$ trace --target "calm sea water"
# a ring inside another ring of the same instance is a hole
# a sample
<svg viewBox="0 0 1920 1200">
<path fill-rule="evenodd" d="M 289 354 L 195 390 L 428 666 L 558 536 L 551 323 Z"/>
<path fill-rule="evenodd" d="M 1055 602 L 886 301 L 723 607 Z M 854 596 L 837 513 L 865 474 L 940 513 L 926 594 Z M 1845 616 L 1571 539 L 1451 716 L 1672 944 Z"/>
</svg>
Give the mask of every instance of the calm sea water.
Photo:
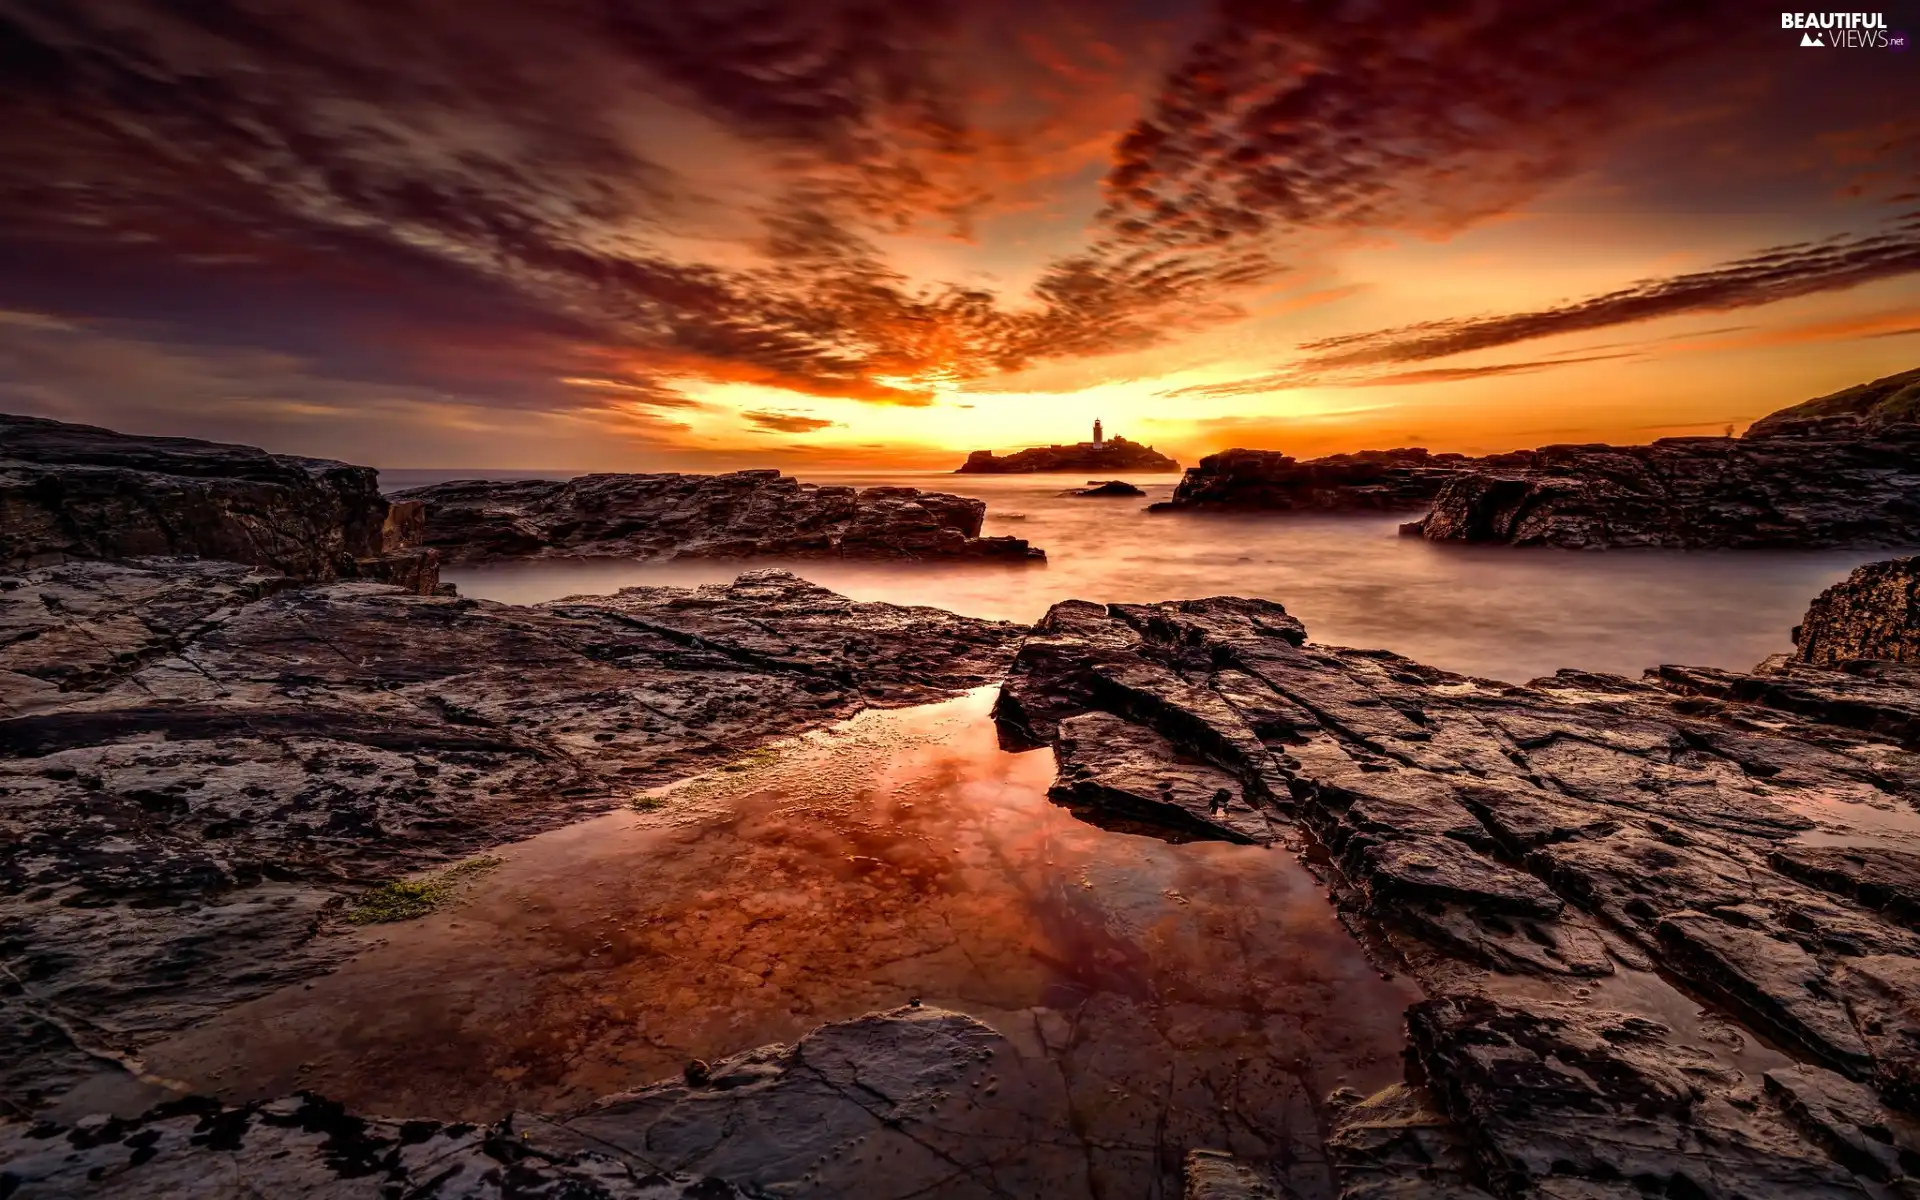
<svg viewBox="0 0 1920 1200">
<path fill-rule="evenodd" d="M 1790 649 L 1789 633 L 1814 595 L 1862 563 L 1892 556 L 1898 551 L 1742 552 L 1611 551 L 1602 553 L 1436 545 L 1396 533 L 1404 515 L 1147 515 L 1144 506 L 1170 495 L 1176 476 L 1135 476 L 1147 499 L 1066 498 L 1059 493 L 1082 482 L 1074 476 L 969 476 L 899 473 L 810 476 L 809 481 L 852 485 L 900 484 L 979 497 L 989 503 L 984 533 L 1022 536 L 1049 552 L 1047 565 L 1030 567 L 810 561 L 781 565 L 856 599 L 931 605 L 980 617 L 1033 621 L 1062 598 L 1135 602 L 1229 594 L 1281 601 L 1322 643 L 1390 649 L 1435 666 L 1518 682 L 1567 666 L 1632 675 L 1662 662 L 1745 669 L 1768 655 Z M 522 604 L 643 584 L 689 585 L 733 578 L 739 562 L 544 562 L 458 568 L 444 573 L 466 595 Z M 389 472 L 381 480 L 390 489 L 461 477 L 507 477 L 507 472 Z"/>
</svg>

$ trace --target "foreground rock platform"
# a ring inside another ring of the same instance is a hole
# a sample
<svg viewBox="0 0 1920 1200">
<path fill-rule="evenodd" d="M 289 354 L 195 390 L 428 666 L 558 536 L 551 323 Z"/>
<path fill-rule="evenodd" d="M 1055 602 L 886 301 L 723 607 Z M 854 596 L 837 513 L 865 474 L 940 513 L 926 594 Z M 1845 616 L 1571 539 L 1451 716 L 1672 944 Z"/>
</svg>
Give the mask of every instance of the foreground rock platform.
<svg viewBox="0 0 1920 1200">
<path fill-rule="evenodd" d="M 770 468 L 717 475 L 659 474 L 595 474 L 567 480 L 459 481 L 396 492 L 393 499 L 425 505 L 425 543 L 454 564 L 516 558 L 611 557 L 638 559 L 769 557 L 789 558 L 972 559 L 1019 563 L 1044 561 L 1045 552 L 1016 537 L 981 537 L 985 501 L 905 487 L 810 486 Z"/>
<path fill-rule="evenodd" d="M 1920 1159 L 1896 1152 L 1920 1107 L 1920 937 L 1911 915 L 1920 884 L 1920 847 L 1831 845 L 1804 839 L 1817 826 L 1920 828 L 1920 728 L 1910 723 L 1920 678 L 1892 663 L 1748 674 L 1667 668 L 1637 680 L 1568 671 L 1521 687 L 1446 673 L 1385 652 L 1317 646 L 1280 604 L 1220 598 L 1146 605 L 1057 604 L 1022 647 L 995 710 L 1012 745 L 1055 744 L 1061 757 L 1056 797 L 1091 817 L 1160 823 L 1173 836 L 1242 839 L 1257 822 L 1317 863 L 1357 935 L 1387 970 L 1410 972 L 1432 998 L 1409 1011 L 1411 1093 L 1355 1101 L 1332 1133 L 1349 1196 L 1854 1197 L 1920 1190 Z M 1667 978 L 1707 1003 L 1706 1019 Z"/>
<path fill-rule="evenodd" d="M 163 1105 L 136 1119 L 0 1124 L 0 1194 L 21 1198 L 192 1195 L 307 1197 L 317 1200 L 409 1196 L 473 1198 L 557 1197 L 600 1200 L 705 1200 L 790 1194 L 900 1200 L 928 1195 L 969 1198 L 1087 1195 L 1090 1147 L 1050 1136 L 1065 1085 L 1057 1072 L 1024 1062 L 1009 1041 L 978 1020 L 931 1008 L 910 1007 L 821 1027 L 794 1044 L 760 1047 L 705 1066 L 694 1081 L 670 1081 L 611 1097 L 570 1118 L 517 1114 L 491 1125 L 363 1119 L 311 1094 L 237 1107 L 194 1098 Z"/>
<path fill-rule="evenodd" d="M 420 513 L 380 495 L 375 470 L 334 461 L 272 454 L 256 448 L 181 438 L 133 436 L 95 427 L 0 413 L 0 569 L 17 570 L 69 561 L 172 555 L 234 561 L 309 579 L 368 578 L 431 594 L 437 583 L 436 561 L 415 551 Z"/>
<path fill-rule="evenodd" d="M 10 1111 L 29 1111 L 97 1073 L 139 1072 L 139 1047 L 218 1010 L 325 969 L 339 953 L 325 935 L 345 896 L 373 883 L 626 803 L 641 791 L 734 759 L 768 740 L 840 719 L 866 706 L 917 703 L 995 681 L 1023 629 L 928 609 L 853 602 L 780 571 L 760 571 L 702 589 L 644 588 L 529 607 L 412 594 L 364 581 L 312 586 L 236 563 L 143 559 L 132 563 L 70 563 L 0 579 L 0 934 L 8 971 L 0 980 L 0 1093 Z"/>
</svg>

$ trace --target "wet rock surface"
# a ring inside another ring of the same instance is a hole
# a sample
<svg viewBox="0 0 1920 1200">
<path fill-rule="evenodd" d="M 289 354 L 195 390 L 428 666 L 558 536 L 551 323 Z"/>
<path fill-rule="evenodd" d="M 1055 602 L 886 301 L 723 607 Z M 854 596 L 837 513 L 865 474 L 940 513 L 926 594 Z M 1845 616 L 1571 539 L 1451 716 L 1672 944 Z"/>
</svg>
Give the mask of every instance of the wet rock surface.
<svg viewBox="0 0 1920 1200">
<path fill-rule="evenodd" d="M 1822 592 L 1812 603 L 1801 625 L 1794 630 L 1794 661 L 1819 666 L 1862 660 L 1920 663 L 1920 558 L 1908 557 L 1868 564 L 1853 571 L 1847 579 Z"/>
<path fill-rule="evenodd" d="M 1412 511 L 1425 508 L 1448 480 L 1475 467 L 1480 461 L 1457 453 L 1434 454 L 1423 448 L 1405 448 L 1341 454 L 1303 461 L 1278 451 L 1232 449 L 1204 457 L 1197 466 L 1188 469 L 1169 501 L 1151 506 L 1151 511 Z"/>
<path fill-rule="evenodd" d="M 1090 480 L 1085 488 L 1071 490 L 1063 494 L 1072 496 L 1096 498 L 1117 497 L 1140 497 L 1145 495 L 1144 491 L 1131 483 L 1121 480 Z"/>
<path fill-rule="evenodd" d="M 693 558 L 776 557 L 786 558 L 967 559 L 1019 562 L 1044 560 L 1044 552 L 1015 537 L 980 537 L 985 501 L 906 487 L 850 487 L 806 485 L 773 469 L 715 475 L 661 474 L 598 474 L 563 481 L 459 481 L 396 492 L 394 499 L 424 504 L 425 544 L 453 563 L 547 557 Z"/>
<path fill-rule="evenodd" d="M 12 1111 L 28 1111 L 100 1070 L 140 1072 L 139 1047 L 217 1011 L 328 967 L 340 953 L 324 934 L 345 893 L 628 801 L 641 790 L 733 759 L 762 743 L 877 705 L 913 703 L 988 683 L 1004 668 L 1019 627 L 885 604 L 857 604 L 778 570 L 699 589 L 646 588 L 531 608 L 405 593 L 368 582 L 302 585 L 240 565 L 181 560 L 65 564 L 0 579 L 0 950 L 0 1093 Z"/>
<path fill-rule="evenodd" d="M 183 438 L 137 437 L 89 426 L 0 414 L 0 569 L 15 570 L 67 561 L 162 555 L 198 557 L 248 563 L 311 579 L 399 576 L 415 590 L 433 591 L 432 563 L 416 557 L 392 565 L 380 558 L 414 544 L 405 514 L 390 522 L 390 503 L 378 492 L 376 471 L 339 462 L 267 453 L 256 448 Z"/>
<path fill-rule="evenodd" d="M 987 450 L 973 451 L 956 473 L 980 474 L 1123 471 L 1146 472 L 1174 472 L 1180 469 L 1178 462 L 1144 445 L 1115 436 L 1096 447 L 1092 442 L 1027 448 L 1003 457 Z"/>
<path fill-rule="evenodd" d="M 1913 397 L 1920 394 L 1920 371 L 1911 371 L 1796 406 L 1763 419 L 1738 438 L 1668 438 L 1643 446 L 1568 445 L 1490 456 L 1439 489 L 1429 514 L 1405 529 L 1434 541 L 1489 542 L 1587 549 L 1626 545 L 1690 549 L 1716 547 L 1912 546 L 1920 543 L 1920 428 Z"/>
<path fill-rule="evenodd" d="M 1409 971 L 1433 998 L 1409 1011 L 1412 1094 L 1378 1103 L 1436 1117 L 1398 1130 L 1358 1103 L 1334 1124 L 1331 1147 L 1352 1195 L 1640 1196 L 1861 1196 L 1888 1179 L 1910 1191 L 1912 1158 L 1838 1153 L 1853 1129 L 1893 1129 L 1920 1096 L 1920 942 L 1911 926 L 1912 858 L 1901 851 L 1806 842 L 1817 825 L 1910 828 L 1920 769 L 1904 714 L 1920 696 L 1898 664 L 1851 664 L 1856 673 L 1801 667 L 1751 675 L 1666 668 L 1636 680 L 1569 671 L 1520 687 L 1448 674 L 1385 652 L 1317 646 L 1279 604 L 1229 598 L 1144 605 L 1058 604 L 1021 649 L 995 711 L 1007 740 L 1061 748 L 1057 794 L 1190 835 L 1192 811 L 1140 804 L 1141 785 L 1089 789 L 1084 782 L 1102 766 L 1079 749 L 1091 716 L 1130 780 L 1153 780 L 1152 755 L 1165 744 L 1160 772 L 1188 772 L 1196 762 L 1228 778 L 1230 797 L 1279 827 L 1305 825 L 1319 844 L 1312 852 L 1359 935 L 1387 969 Z M 1754 1065 L 1768 1054 L 1778 1069 L 1832 1082 L 1846 1101 L 1792 1101 Z M 1652 973 L 1658 967 L 1722 1015 L 1702 1024 Z"/>
</svg>

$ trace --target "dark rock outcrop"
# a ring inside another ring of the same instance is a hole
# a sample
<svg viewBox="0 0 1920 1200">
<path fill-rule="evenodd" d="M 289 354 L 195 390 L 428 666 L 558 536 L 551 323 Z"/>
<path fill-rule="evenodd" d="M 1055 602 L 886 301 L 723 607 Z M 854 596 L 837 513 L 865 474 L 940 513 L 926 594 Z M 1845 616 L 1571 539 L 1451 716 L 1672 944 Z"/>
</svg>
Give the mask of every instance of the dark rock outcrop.
<svg viewBox="0 0 1920 1200">
<path fill-rule="evenodd" d="M 1019 562 L 1044 560 L 1044 552 L 1015 537 L 979 537 L 986 506 L 981 500 L 905 487 L 854 488 L 803 484 L 770 468 L 710 476 L 667 473 L 586 475 L 567 481 L 460 481 L 401 491 L 394 499 L 425 504 L 425 542 L 451 562 L 543 557 L 698 558 L 769 557 L 791 558 L 972 559 Z"/>
<path fill-rule="evenodd" d="M 519 1113 L 490 1125 L 360 1118 L 313 1094 L 236 1107 L 198 1098 L 172 1102 L 133 1119 L 92 1118 L 72 1125 L 0 1123 L 0 1194 L 18 1197 L 150 1197 L 198 1194 L 215 1178 L 236 1195 L 342 1200 L 393 1196 L 573 1198 L 599 1200 L 703 1200 L 801 1194 L 886 1198 L 1086 1195 L 1091 1147 L 1036 1137 L 1064 1104 L 1062 1078 L 1044 1065 L 1025 1066 L 1012 1043 L 978 1020 L 938 1009 L 909 1007 L 821 1026 L 792 1045 L 763 1046 L 715 1062 L 698 1085 L 675 1080 L 607 1098 L 571 1118 Z"/>
<path fill-rule="evenodd" d="M 987 450 L 973 451 L 956 473 L 1015 473 L 1132 471 L 1137 472 L 1171 472 L 1180 470 L 1178 462 L 1144 445 L 1115 436 L 1097 447 L 1092 442 L 1027 448 L 1004 457 Z"/>
<path fill-rule="evenodd" d="M 1591 549 L 1622 545 L 1687 549 L 1717 547 L 1907 546 L 1920 543 L 1920 425 L 1913 398 L 1920 393 L 1920 371 L 1911 371 L 1788 409 L 1758 422 L 1739 438 L 1668 438 L 1643 446 L 1569 445 L 1491 456 L 1443 485 L 1427 517 L 1404 528 L 1434 541 L 1485 542 Z"/>
<path fill-rule="evenodd" d="M 326 968 L 338 952 L 316 935 L 347 892 L 627 802 L 637 791 L 725 763 L 769 740 L 845 717 L 867 705 L 914 703 L 985 684 L 1003 672 L 1021 628 L 927 609 L 855 603 L 783 572 L 764 571 L 700 589 L 645 588 L 530 607 L 409 594 L 364 581 L 309 586 L 236 564 L 197 560 L 141 560 L 124 564 L 69 563 L 0 579 L 0 936 L 10 966 L 0 996 L 0 1098 L 22 1110 L 208 1014 Z"/>
<path fill-rule="evenodd" d="M 1169 501 L 1151 506 L 1150 511 L 1411 511 L 1426 507 L 1445 482 L 1481 461 L 1457 454 L 1434 454 L 1421 447 L 1340 454 L 1302 461 L 1278 451 L 1232 449 L 1208 456 L 1187 471 Z"/>
<path fill-rule="evenodd" d="M 306 579 L 371 578 L 399 583 L 429 594 L 437 583 L 435 563 L 417 552 L 390 562 L 383 559 L 417 544 L 418 516 L 380 496 L 375 470 L 332 461 L 273 454 L 254 448 L 181 438 L 137 437 L 89 426 L 0 414 L 0 569 L 15 570 L 76 560 L 123 559 L 149 555 L 188 556 L 250 564 Z"/>
<path fill-rule="evenodd" d="M 1085 488 L 1070 490 L 1061 494 L 1079 497 L 1140 497 L 1145 495 L 1144 491 L 1133 484 L 1120 480 L 1090 480 Z"/>
<path fill-rule="evenodd" d="M 1794 629 L 1795 661 L 1817 665 L 1830 665 L 1856 659 L 1920 663 L 1920 556 L 1870 563 L 1854 570 L 1846 580 L 1827 589 L 1812 602 L 1801 624 Z"/>
<path fill-rule="evenodd" d="M 1895 693 L 1920 700 L 1920 678 L 1793 667 L 1790 677 L 1666 668 L 1637 680 L 1568 671 L 1521 687 L 1453 675 L 1387 653 L 1316 646 L 1279 604 L 1221 598 L 1146 605 L 1061 603 L 1033 630 L 1004 685 L 995 714 L 1010 744 L 1053 743 L 1060 759 L 1055 797 L 1100 819 L 1162 825 L 1175 837 L 1236 837 L 1216 814 L 1241 811 L 1317 862 L 1354 931 L 1388 969 L 1412 973 L 1432 998 L 1409 1012 L 1413 1069 L 1404 1125 L 1354 1107 L 1335 1117 L 1331 1146 L 1352 1198 L 1409 1195 L 1532 1197 L 1861 1197 L 1880 1184 L 1920 1188 L 1920 1159 L 1863 1149 L 1920 1103 L 1920 940 L 1908 909 L 1917 879 L 1908 854 L 1801 844 L 1799 835 L 1858 810 L 1863 830 L 1920 801 L 1920 740 L 1889 734 Z M 1879 703 L 1807 695 L 1814 675 L 1840 690 L 1871 681 Z M 1657 962 L 1712 1002 L 1707 1018 L 1652 973 Z M 1741 1057 L 1762 1038 L 1786 1050 L 1764 1080 Z M 1226 793 L 1224 811 L 1202 797 L 1209 784 Z"/>
</svg>

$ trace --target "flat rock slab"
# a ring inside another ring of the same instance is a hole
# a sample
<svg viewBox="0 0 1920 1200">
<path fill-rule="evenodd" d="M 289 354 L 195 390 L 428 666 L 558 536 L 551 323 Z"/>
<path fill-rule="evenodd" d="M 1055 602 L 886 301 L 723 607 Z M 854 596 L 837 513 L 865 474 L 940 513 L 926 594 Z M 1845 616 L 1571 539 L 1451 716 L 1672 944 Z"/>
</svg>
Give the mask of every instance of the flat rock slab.
<svg viewBox="0 0 1920 1200">
<path fill-rule="evenodd" d="M 69 563 L 0 580 L 0 910 L 12 972 L 0 1032 L 0 1095 L 25 1108 L 209 1013 L 326 968 L 338 952 L 320 934 L 344 897 L 368 885 L 626 803 L 648 788 L 722 764 L 768 741 L 848 716 L 868 705 L 917 703 L 989 683 L 1003 671 L 1021 628 L 927 609 L 853 602 L 779 571 L 695 590 L 646 588 L 532 608 L 412 594 L 368 582 L 304 587 L 233 564 L 145 559 L 127 564 Z"/>
<path fill-rule="evenodd" d="M 1111 819 L 1142 821 L 1201 837 L 1264 845 L 1276 836 L 1268 820 L 1247 801 L 1235 776 L 1203 763 L 1180 760 L 1171 743 L 1153 730 L 1105 713 L 1087 713 L 1062 723 L 1056 747 L 1060 770 L 1049 795 L 1096 823 Z"/>
</svg>

